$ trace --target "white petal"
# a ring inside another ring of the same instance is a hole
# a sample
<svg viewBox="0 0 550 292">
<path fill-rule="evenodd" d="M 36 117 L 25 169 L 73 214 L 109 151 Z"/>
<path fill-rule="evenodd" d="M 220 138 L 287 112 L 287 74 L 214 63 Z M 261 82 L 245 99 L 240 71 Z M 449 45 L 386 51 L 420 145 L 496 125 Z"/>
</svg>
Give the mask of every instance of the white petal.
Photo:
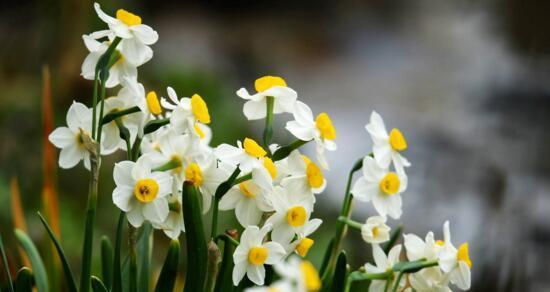
<svg viewBox="0 0 550 292">
<path fill-rule="evenodd" d="M 250 280 L 257 285 L 262 285 L 264 284 L 265 274 L 265 269 L 263 265 L 248 265 L 247 268 L 247 275 Z"/>
<path fill-rule="evenodd" d="M 294 105 L 294 109 L 293 114 L 294 118 L 299 124 L 304 125 L 314 125 L 313 113 L 312 112 L 310 108 L 304 103 L 300 101 L 296 101 Z"/>
<path fill-rule="evenodd" d="M 399 244 L 392 247 L 388 254 L 388 260 L 390 263 L 392 265 L 397 264 L 395 263 L 399 262 L 399 258 L 401 253 L 402 248 L 401 244 Z"/>
<path fill-rule="evenodd" d="M 137 204 L 137 208 L 132 209 L 131 211 L 126 213 L 126 216 L 130 224 L 135 227 L 140 227 L 142 224 L 144 220 L 143 213 L 142 215 L 141 205 Z"/>
<path fill-rule="evenodd" d="M 379 186 L 377 184 L 369 182 L 363 177 L 360 177 L 354 184 L 351 190 L 352 196 L 360 201 L 368 202 L 377 194 L 379 190 Z"/>
<path fill-rule="evenodd" d="M 293 135 L 297 138 L 304 141 L 311 141 L 315 137 L 315 133 L 313 128 L 301 125 L 296 121 L 288 121 L 285 128 Z"/>
<path fill-rule="evenodd" d="M 391 267 L 391 264 L 388 259 L 382 248 L 377 244 L 373 244 L 372 247 L 373 253 L 373 257 L 377 267 L 385 269 Z"/>
<path fill-rule="evenodd" d="M 239 201 L 243 196 L 240 191 L 236 188 L 234 187 L 225 194 L 222 198 L 219 203 L 219 210 L 228 210 L 235 209 L 237 204 Z"/>
<path fill-rule="evenodd" d="M 246 116 L 248 120 L 254 120 L 261 119 L 266 117 L 266 104 L 265 100 L 257 101 L 249 100 L 244 104 L 243 108 L 243 112 L 245 116 Z"/>
<path fill-rule="evenodd" d="M 294 107 L 297 97 L 297 93 L 292 89 L 288 87 L 282 87 L 276 86 L 266 90 L 265 94 L 273 94 L 274 98 L 274 113 L 278 114 L 279 113 L 293 113 Z"/>
<path fill-rule="evenodd" d="M 235 210 L 236 216 L 239 222 L 243 226 L 254 225 L 258 224 L 261 218 L 262 214 L 261 210 L 258 209 L 254 200 L 248 198 L 239 201 L 236 206 Z"/>
<path fill-rule="evenodd" d="M 132 169 L 135 164 L 134 162 L 130 161 L 121 161 L 123 162 L 116 163 L 114 167 L 113 174 L 114 180 L 117 186 L 125 186 L 132 187 L 135 182 L 131 175 L 131 173 Z"/>
<path fill-rule="evenodd" d="M 94 3 L 94 7 L 97 14 L 101 20 L 108 24 L 114 24 L 120 22 L 119 20 L 110 16 L 106 14 L 101 10 L 100 5 L 99 3 Z"/>
<path fill-rule="evenodd" d="M 72 145 L 70 146 L 62 149 L 60 153 L 59 161 L 59 165 L 61 168 L 68 169 L 73 167 L 78 164 L 79 161 L 84 158 L 84 154 L 86 150 L 81 149 L 78 145 Z"/>
<path fill-rule="evenodd" d="M 266 260 L 266 264 L 272 265 L 277 263 L 281 261 L 286 254 L 286 252 L 282 245 L 276 242 L 268 242 L 262 246 L 268 249 L 268 257 Z"/>
<path fill-rule="evenodd" d="M 65 127 L 58 127 L 48 136 L 49 140 L 52 144 L 58 148 L 64 148 L 76 143 L 76 139 L 77 137 L 69 128 Z"/>
<path fill-rule="evenodd" d="M 73 102 L 69 109 L 67 113 L 66 119 L 68 127 L 74 132 L 78 133 L 81 127 L 85 129 L 91 127 L 91 123 L 87 128 L 82 125 L 83 122 L 91 117 L 91 111 L 83 103 Z"/>
<path fill-rule="evenodd" d="M 245 262 L 243 263 L 239 263 L 234 266 L 232 274 L 232 278 L 234 286 L 238 286 L 240 282 L 244 277 L 245 273 L 246 275 L 247 263 Z"/>
<path fill-rule="evenodd" d="M 160 198 L 148 203 L 147 203 L 142 206 L 143 214 L 146 219 L 152 222 L 159 223 L 163 222 L 167 217 L 169 212 L 169 208 L 167 200 L 163 198 Z"/>
<path fill-rule="evenodd" d="M 153 55 L 152 49 L 134 38 L 129 39 L 123 39 L 121 42 L 121 51 L 125 59 L 130 63 L 136 66 L 140 66 L 151 59 Z"/>
<path fill-rule="evenodd" d="M 112 197 L 113 201 L 114 204 L 123 211 L 126 212 L 130 211 L 132 209 L 133 203 L 132 201 L 134 197 L 133 193 L 133 189 L 127 186 L 117 186 L 113 191 Z"/>
<path fill-rule="evenodd" d="M 407 258 L 410 260 L 417 260 L 423 258 L 425 253 L 424 251 L 425 249 L 425 244 L 422 240 L 422 239 L 417 236 L 413 234 L 404 234 L 404 243 L 406 250 L 407 254 Z"/>
<path fill-rule="evenodd" d="M 134 32 L 134 34 L 139 41 L 145 45 L 151 45 L 157 42 L 158 40 L 158 33 L 149 26 L 142 24 L 138 24 L 140 25 L 135 25 L 130 27 L 130 30 Z"/>
</svg>

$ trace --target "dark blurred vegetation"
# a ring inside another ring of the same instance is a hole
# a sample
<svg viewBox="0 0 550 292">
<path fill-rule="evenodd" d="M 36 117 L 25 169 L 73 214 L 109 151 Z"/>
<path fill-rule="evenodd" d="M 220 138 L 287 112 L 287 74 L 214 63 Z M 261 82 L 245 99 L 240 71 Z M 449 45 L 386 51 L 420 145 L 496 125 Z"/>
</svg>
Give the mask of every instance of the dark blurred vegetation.
<svg viewBox="0 0 550 292">
<path fill-rule="evenodd" d="M 155 57 L 139 69 L 139 78 L 146 88 L 165 94 L 166 86 L 171 85 L 181 97 L 199 92 L 207 101 L 213 117 L 214 145 L 252 135 L 259 137 L 261 122 L 246 123 L 241 111 L 242 103 L 233 92 L 243 85 L 251 88 L 254 78 L 266 74 L 282 75 L 316 111 L 326 110 L 342 117 L 341 127 L 361 128 L 373 107 L 386 109 L 386 119 L 405 125 L 417 145 L 411 154 L 413 165 L 411 195 L 405 197 L 406 229 L 422 236 L 431 228 L 439 235 L 444 218 L 457 218 L 455 238 L 469 240 L 474 252 L 473 291 L 541 291 L 550 289 L 550 281 L 544 277 L 550 258 L 549 183 L 550 157 L 547 151 L 550 137 L 546 128 L 550 121 L 550 2 L 513 0 L 493 1 L 310 1 L 149 1 L 101 1 L 103 9 L 112 12 L 121 7 L 134 11 L 159 32 L 159 42 L 153 46 Z M 90 105 L 92 83 L 80 77 L 80 66 L 87 53 L 80 36 L 106 27 L 96 16 L 91 1 L 3 1 L 0 5 L 0 31 L 2 38 L 0 49 L 0 166 L 0 229 L 10 251 L 15 251 L 9 184 L 13 176 L 18 179 L 29 232 L 46 252 L 48 240 L 34 212 L 42 209 L 41 196 L 44 179 L 42 172 L 42 65 L 50 67 L 55 126 L 64 125 L 66 112 L 73 99 Z M 83 166 L 57 172 L 57 180 L 62 242 L 75 267 L 80 254 L 88 175 Z M 360 144 L 330 157 L 337 163 L 328 176 L 332 185 L 321 199 L 316 215 L 325 221 L 310 257 L 317 264 L 332 231 L 343 187 L 342 179 L 354 160 L 370 145 L 364 132 L 359 136 L 342 130 L 341 144 Z M 96 239 L 105 234 L 113 239 L 118 212 L 110 197 L 113 186 L 111 165 L 124 157 L 119 153 L 103 160 Z M 358 235 L 350 233 L 346 246 L 356 267 L 363 264 L 371 252 Z M 155 260 L 162 261 L 168 240 L 157 231 Z M 233 214 L 227 212 L 222 215 L 221 228 L 236 226 Z M 446 78 L 458 71 L 458 81 L 449 85 Z M 465 107 L 466 119 L 452 120 Z M 290 138 L 281 131 L 276 137 L 283 143 Z M 358 210 L 358 220 L 366 219 L 367 210 Z M 464 89 L 457 94 L 446 87 L 456 86 Z M 18 253 L 12 252 L 9 259 L 19 261 Z M 444 38 L 455 33 L 460 36 L 455 39 Z M 483 85 L 473 86 L 470 77 Z M 470 72 L 460 66 L 474 67 Z M 461 56 L 463 46 L 468 56 Z"/>
</svg>

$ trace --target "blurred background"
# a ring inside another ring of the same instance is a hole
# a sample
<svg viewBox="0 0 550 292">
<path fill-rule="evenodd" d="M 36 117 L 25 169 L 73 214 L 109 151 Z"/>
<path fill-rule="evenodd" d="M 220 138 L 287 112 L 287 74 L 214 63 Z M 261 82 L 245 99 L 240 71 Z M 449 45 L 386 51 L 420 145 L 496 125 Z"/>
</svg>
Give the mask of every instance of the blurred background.
<svg viewBox="0 0 550 292">
<path fill-rule="evenodd" d="M 378 0 L 308 1 L 100 1 L 104 10 L 111 15 L 120 7 L 139 15 L 159 33 L 160 39 L 153 47 L 155 57 L 139 69 L 139 78 L 145 87 L 166 95 L 165 87 L 171 84 L 182 97 L 200 93 L 208 103 L 212 116 L 213 146 L 250 136 L 260 139 L 263 121 L 247 122 L 242 113 L 243 101 L 234 94 L 242 86 L 252 90 L 255 78 L 268 74 L 281 76 L 315 112 L 329 112 L 338 131 L 338 152 L 329 153 L 328 189 L 320 196 L 314 216 L 326 222 L 315 235 L 316 244 L 309 256 L 317 265 L 333 230 L 342 199 L 347 173 L 357 159 L 369 153 L 372 145 L 364 127 L 373 109 L 382 114 L 388 128 L 399 127 L 408 139 L 409 189 L 403 196 L 404 214 L 401 221 L 389 220 L 393 228 L 405 221 L 405 231 L 423 236 L 431 230 L 441 238 L 443 221 L 450 220 L 455 245 L 468 240 L 473 262 L 472 291 L 546 291 L 550 289 L 550 180 L 549 134 L 550 112 L 550 2 L 513 0 L 489 1 L 382 1 Z M 72 170 L 56 170 L 58 152 L 44 146 L 44 130 L 52 130 L 48 112 L 53 112 L 53 127 L 64 125 L 66 112 L 73 99 L 91 105 L 92 82 L 80 77 L 80 66 L 87 53 L 80 36 L 107 27 L 96 17 L 91 1 L 3 1 L 0 5 L 0 91 L 0 228 L 12 263 L 20 263 L 12 230 L 25 219 L 27 231 L 47 255 L 49 240 L 34 212 L 59 209 L 58 232 L 75 271 L 79 268 L 87 193 L 88 172 L 81 165 Z M 113 163 L 125 157 L 121 152 L 103 159 L 96 238 L 107 234 L 113 241 L 118 211 L 111 201 Z M 353 269 L 369 260 L 371 251 L 356 232 L 350 232 L 344 246 L 351 254 Z M 291 115 L 278 115 L 275 140 L 284 145 L 293 139 L 282 128 Z M 155 236 L 155 259 L 157 266 L 163 261 L 168 239 L 158 231 Z M 363 221 L 375 212 L 371 204 L 356 204 L 353 219 Z M 225 212 L 221 228 L 236 226 L 233 213 Z M 10 197 L 19 190 L 23 214 L 14 214 L 18 208 Z M 96 262 L 94 274 L 100 270 Z"/>
</svg>

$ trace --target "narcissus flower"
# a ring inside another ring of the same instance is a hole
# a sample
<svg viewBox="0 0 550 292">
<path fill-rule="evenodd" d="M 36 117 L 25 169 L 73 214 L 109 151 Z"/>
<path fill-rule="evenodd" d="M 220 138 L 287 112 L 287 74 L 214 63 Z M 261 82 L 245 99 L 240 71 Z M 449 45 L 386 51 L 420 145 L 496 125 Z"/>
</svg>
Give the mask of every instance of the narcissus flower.
<svg viewBox="0 0 550 292">
<path fill-rule="evenodd" d="M 384 273 L 392 269 L 395 264 L 399 262 L 399 259 L 402 247 L 400 244 L 394 246 L 389 252 L 387 256 L 378 244 L 373 244 L 372 247 L 373 252 L 373 256 L 376 266 L 369 263 L 366 263 L 364 267 L 367 273 Z M 385 291 L 386 284 L 386 280 L 372 280 L 372 281 L 369 287 L 369 292 L 381 292 Z M 398 285 L 400 291 L 405 287 L 406 283 L 406 278 L 402 277 Z M 388 287 L 393 287 L 394 283 L 398 273 L 394 273 L 393 277 L 389 280 Z"/>
<path fill-rule="evenodd" d="M 104 30 L 85 35 L 82 36 L 85 45 L 89 52 L 89 53 L 84 60 L 81 69 L 81 76 L 88 80 L 94 80 L 96 66 L 100 57 L 106 52 L 112 40 L 111 32 L 108 30 Z M 105 84 L 106 88 L 111 88 L 121 83 L 124 78 L 129 78 L 136 79 L 138 74 L 137 69 L 137 65 L 128 61 L 121 51 L 117 51 L 120 55 L 118 61 L 111 66 L 109 70 L 109 76 Z M 108 37 L 110 40 L 99 41 L 100 39 Z"/>
<path fill-rule="evenodd" d="M 90 154 L 84 144 L 86 139 L 92 140 L 91 136 L 92 114 L 92 110 L 87 107 L 83 103 L 73 102 L 67 113 L 66 119 L 67 127 L 57 127 L 49 136 L 49 141 L 57 147 L 61 149 L 59 160 L 59 167 L 66 169 L 71 168 L 77 165 L 82 160 L 84 161 L 84 165 L 89 171 L 90 167 Z M 117 148 L 106 149 L 102 144 L 101 154 L 104 155 L 114 152 Z M 102 137 L 106 136 L 103 132 Z"/>
<path fill-rule="evenodd" d="M 391 162 L 393 161 L 396 172 L 404 174 L 404 167 L 409 167 L 410 163 L 405 157 L 401 155 L 401 152 L 405 151 L 408 147 L 407 141 L 401 131 L 395 127 L 388 134 L 382 118 L 379 114 L 373 111 L 371 115 L 369 124 L 366 125 L 366 129 L 370 135 L 373 141 L 373 153 L 376 160 L 381 167 L 385 168 L 389 168 Z"/>
<path fill-rule="evenodd" d="M 151 172 L 150 163 L 146 157 L 141 157 L 137 162 L 127 161 L 120 162 L 115 165 L 113 174 L 116 185 L 112 195 L 114 204 L 123 211 L 126 212 L 127 218 L 131 225 L 135 227 L 140 227 L 145 219 L 153 223 L 162 223 L 167 217 L 169 213 L 169 204 L 166 196 L 171 193 L 172 178 L 168 172 Z"/>
<path fill-rule="evenodd" d="M 334 141 L 336 137 L 336 130 L 333 125 L 332 121 L 327 113 L 321 113 L 314 119 L 311 109 L 304 102 L 297 101 L 293 111 L 294 121 L 287 122 L 286 129 L 292 133 L 297 138 L 304 141 L 308 141 L 315 140 L 316 144 L 317 159 L 323 168 L 328 168 L 328 164 L 324 156 L 324 150 L 334 151 L 338 148 Z"/>
<path fill-rule="evenodd" d="M 290 256 L 286 262 L 282 261 L 275 265 L 275 270 L 282 280 L 292 283 L 292 289 L 283 291 L 302 292 L 315 292 L 320 290 L 322 286 L 321 280 L 317 271 L 311 262 L 303 260 L 296 256 Z"/>
<path fill-rule="evenodd" d="M 94 3 L 94 7 L 100 19 L 104 21 L 108 25 L 111 32 L 118 37 L 122 38 L 120 45 L 121 50 L 128 61 L 138 66 L 146 62 L 152 58 L 153 52 L 149 46 L 157 42 L 158 38 L 158 34 L 148 25 L 142 24 L 142 18 L 123 9 L 118 9 L 116 13 L 116 18 L 110 16 L 103 12 L 98 3 Z"/>
<path fill-rule="evenodd" d="M 302 226 L 297 228 L 296 229 L 296 238 L 288 245 L 287 252 L 295 252 L 302 257 L 305 257 L 314 243 L 314 240 L 308 237 L 316 231 L 322 223 L 322 219 L 311 219 Z"/>
<path fill-rule="evenodd" d="M 387 168 L 382 168 L 372 157 L 368 156 L 363 159 L 363 175 L 355 182 L 351 191 L 354 197 L 359 200 L 367 202 L 372 200 L 374 206 L 377 212 L 382 216 L 389 216 L 397 220 L 402 215 L 402 200 L 400 194 L 406 190 L 408 179 L 404 174 L 399 174 L 394 172 L 390 172 Z"/>
<path fill-rule="evenodd" d="M 312 161 L 307 156 L 300 154 L 299 150 L 294 150 L 289 156 L 286 162 L 286 170 L 289 176 L 281 180 L 281 184 L 286 187 L 294 193 L 307 194 L 320 194 L 325 188 L 327 183 L 321 169 Z"/>
<path fill-rule="evenodd" d="M 471 283 L 471 272 L 472 262 L 469 256 L 469 251 L 467 242 L 460 245 L 458 249 L 454 247 L 451 241 L 451 237 L 449 225 L 449 221 L 444 222 L 444 239 L 443 246 L 438 256 L 439 260 L 439 265 L 442 271 L 449 274 L 450 281 L 462 290 L 466 290 L 470 289 Z"/>
<path fill-rule="evenodd" d="M 268 218 L 266 223 L 273 225 L 273 230 L 271 234 L 272 239 L 283 244 L 288 244 L 303 226 L 307 224 L 310 218 L 311 213 L 313 209 L 314 197 L 309 194 L 291 193 L 286 189 L 280 186 L 276 186 L 270 198 L 275 213 Z"/>
<path fill-rule="evenodd" d="M 237 147 L 227 144 L 222 144 L 217 147 L 214 152 L 215 156 L 221 161 L 239 168 L 244 173 L 250 172 L 254 169 L 259 169 L 266 172 L 262 175 L 267 177 L 270 185 L 273 177 L 272 173 L 276 174 L 276 167 L 270 159 L 266 162 L 267 152 L 256 141 L 250 138 L 245 138 L 243 142 L 237 140 Z"/>
<path fill-rule="evenodd" d="M 181 199 L 181 195 L 178 193 L 174 194 L 176 195 L 172 194 L 167 196 L 169 211 L 168 215 L 164 221 L 160 223 L 153 223 L 153 227 L 157 229 L 161 229 L 165 234 L 167 236 L 173 239 L 177 239 L 182 232 L 185 232 L 185 227 L 183 217 L 183 209 Z"/>
<path fill-rule="evenodd" d="M 266 103 L 267 97 L 273 97 L 274 101 L 273 113 L 277 114 L 286 112 L 291 113 L 297 98 L 297 93 L 293 89 L 289 88 L 283 78 L 275 76 L 264 76 L 256 80 L 255 83 L 256 94 L 250 95 L 246 89 L 244 88 L 239 89 L 236 94 L 240 97 L 248 101 L 244 104 L 243 111 L 248 120 L 252 120 L 261 119 L 266 117 L 267 109 Z"/>
<path fill-rule="evenodd" d="M 268 223 L 260 229 L 256 226 L 248 226 L 244 231 L 240 239 L 240 243 L 237 247 L 233 255 L 234 267 L 232 277 L 234 286 L 237 286 L 246 274 L 251 281 L 257 285 L 263 285 L 265 277 L 265 269 L 264 265 L 272 265 L 278 263 L 286 254 L 284 248 L 277 242 L 264 242 L 265 237 L 272 227 Z"/>
<path fill-rule="evenodd" d="M 235 214 L 238 221 L 242 226 L 256 225 L 260 222 L 263 212 L 268 212 L 273 210 L 269 200 L 269 194 L 267 190 L 263 189 L 251 180 L 248 180 L 232 187 L 222 198 L 219 203 L 219 210 L 231 210 L 235 209 Z"/>
<path fill-rule="evenodd" d="M 207 105 L 203 98 L 199 95 L 195 94 L 190 98 L 184 97 L 179 99 L 173 88 L 169 87 L 167 89 L 169 99 L 171 102 L 164 98 L 161 98 L 161 103 L 163 107 L 172 110 L 170 118 L 170 122 L 175 131 L 179 133 L 191 133 L 198 138 L 204 138 L 205 134 L 201 125 L 207 124 L 211 123 L 211 119 Z"/>
<path fill-rule="evenodd" d="M 386 225 L 386 218 L 381 216 L 372 216 L 367 219 L 365 224 L 362 225 L 361 230 L 361 234 L 364 241 L 368 243 L 374 243 L 379 244 L 388 241 L 390 237 L 390 227 Z"/>
</svg>

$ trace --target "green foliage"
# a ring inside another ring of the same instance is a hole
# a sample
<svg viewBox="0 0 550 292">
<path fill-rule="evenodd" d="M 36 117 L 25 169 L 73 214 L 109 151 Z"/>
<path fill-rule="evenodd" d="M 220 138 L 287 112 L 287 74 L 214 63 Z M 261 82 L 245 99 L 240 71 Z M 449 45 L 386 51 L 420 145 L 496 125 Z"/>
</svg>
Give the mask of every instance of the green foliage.
<svg viewBox="0 0 550 292">
<path fill-rule="evenodd" d="M 24 232 L 16 228 L 15 233 L 16 237 L 31 261 L 32 268 L 34 272 L 34 277 L 37 287 L 40 292 L 45 292 L 49 291 L 48 276 L 42 259 L 36 247 L 32 241 L 25 232 Z"/>
<path fill-rule="evenodd" d="M 169 247 L 165 260 L 165 261 L 158 279 L 155 289 L 156 292 L 173 291 L 177 274 L 178 267 L 180 255 L 180 244 L 178 240 L 172 240 Z"/>
<path fill-rule="evenodd" d="M 20 292 L 32 292 L 35 280 L 32 271 L 28 268 L 27 267 L 23 267 L 18 271 L 15 282 L 15 291 Z"/>
</svg>

